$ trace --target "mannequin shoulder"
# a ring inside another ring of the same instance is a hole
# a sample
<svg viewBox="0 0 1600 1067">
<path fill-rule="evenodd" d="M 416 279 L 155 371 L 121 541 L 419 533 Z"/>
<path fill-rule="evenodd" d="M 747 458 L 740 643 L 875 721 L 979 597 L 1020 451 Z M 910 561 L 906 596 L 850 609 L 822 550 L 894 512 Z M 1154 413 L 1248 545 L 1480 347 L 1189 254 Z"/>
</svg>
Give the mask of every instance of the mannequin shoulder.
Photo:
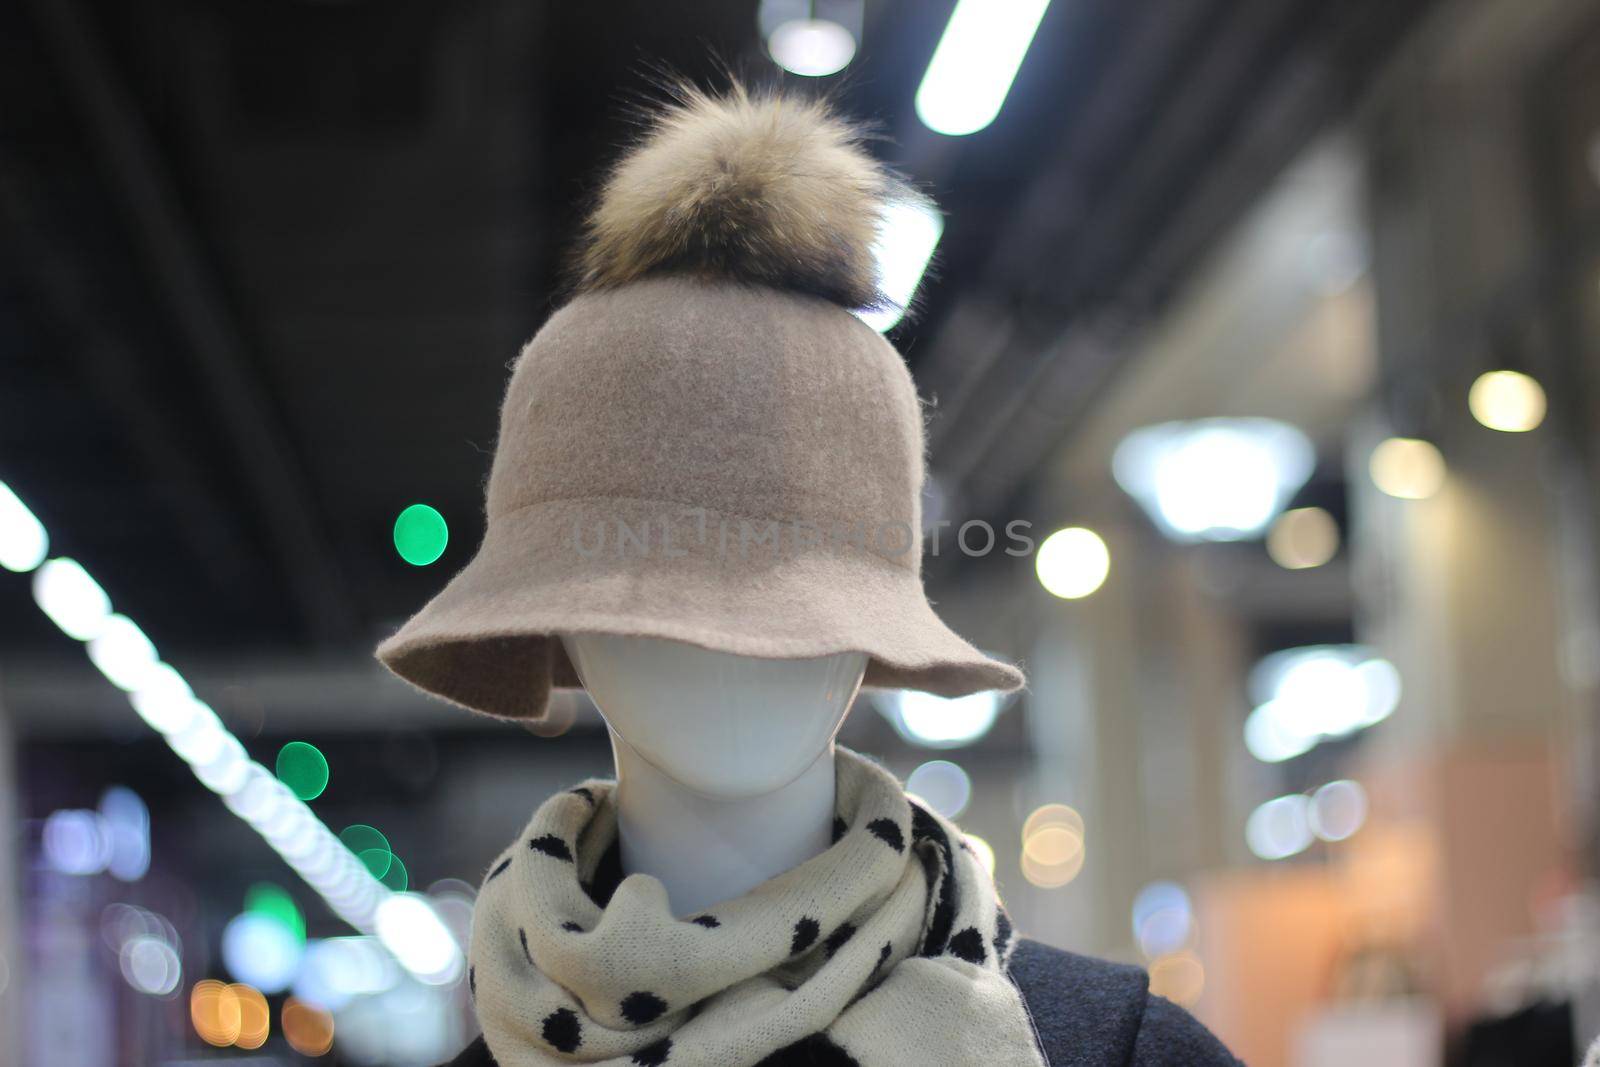
<svg viewBox="0 0 1600 1067">
<path fill-rule="evenodd" d="M 1180 1063 L 1194 1067 L 1232 1067 L 1240 1063 L 1208 1030 L 1183 1008 L 1149 992 L 1147 973 L 1140 968 L 1086 957 L 1023 939 L 1012 953 L 1009 974 L 1021 992 L 1036 1027 L 1041 1045 L 1052 1064 L 1090 1064 L 1108 1067 L 1148 1067 Z"/>
<path fill-rule="evenodd" d="M 1148 975 L 1140 968 L 1086 957 L 1022 939 L 1013 952 L 1008 973 L 1021 992 L 1038 1033 L 1040 1044 L 1050 1064 L 1089 1067 L 1164 1067 L 1180 1063 L 1188 1067 L 1236 1067 L 1241 1063 L 1186 1010 L 1148 991 Z M 481 1035 L 446 1067 L 496 1067 Z"/>
</svg>

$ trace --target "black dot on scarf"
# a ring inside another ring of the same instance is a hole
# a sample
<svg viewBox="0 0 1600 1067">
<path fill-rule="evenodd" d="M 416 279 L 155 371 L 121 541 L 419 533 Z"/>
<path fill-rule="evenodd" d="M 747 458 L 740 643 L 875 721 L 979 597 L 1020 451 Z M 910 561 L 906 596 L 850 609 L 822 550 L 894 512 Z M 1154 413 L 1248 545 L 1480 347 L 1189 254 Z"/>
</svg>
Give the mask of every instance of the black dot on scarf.
<svg viewBox="0 0 1600 1067">
<path fill-rule="evenodd" d="M 563 1007 L 555 1010 L 543 1019 L 542 1026 L 542 1037 L 552 1047 L 561 1053 L 571 1053 L 580 1046 L 582 1038 L 579 1017 L 571 1009 Z"/>
<path fill-rule="evenodd" d="M 905 846 L 903 833 L 899 825 L 891 818 L 883 817 L 870 822 L 867 827 L 870 832 L 899 852 L 903 851 Z"/>
<path fill-rule="evenodd" d="M 529 848 L 534 851 L 542 852 L 555 858 L 570 862 L 573 860 L 572 854 L 566 843 L 559 837 L 553 834 L 548 834 L 529 841 Z"/>
<path fill-rule="evenodd" d="M 833 843 L 837 843 L 844 836 L 848 829 L 848 825 L 842 817 L 836 816 L 832 824 L 832 834 L 831 839 Z"/>
<path fill-rule="evenodd" d="M 571 793 L 580 796 L 587 800 L 591 805 L 595 803 L 595 798 L 591 790 L 585 787 L 579 786 L 568 791 Z"/>
<path fill-rule="evenodd" d="M 860 1063 L 822 1033 L 809 1036 L 774 1052 L 759 1062 L 756 1067 L 785 1067 L 804 1064 L 808 1067 L 860 1067 Z"/>
<path fill-rule="evenodd" d="M 985 963 L 986 953 L 981 933 L 974 927 L 970 926 L 953 935 L 948 942 L 947 951 L 959 958 L 975 964 Z"/>
<path fill-rule="evenodd" d="M 518 928 L 518 935 L 522 950 L 529 963 L 534 964 L 529 947 L 526 932 L 524 928 Z"/>
<path fill-rule="evenodd" d="M 508 869 L 511 863 L 511 858 L 507 857 L 491 871 L 485 880 L 485 882 L 491 881 Z"/>
<path fill-rule="evenodd" d="M 571 921 L 565 921 L 560 925 L 564 931 L 580 933 L 585 932 L 583 927 L 578 923 Z"/>
<path fill-rule="evenodd" d="M 621 1001 L 620 1007 L 621 1013 L 628 1022 L 638 1025 L 646 1024 L 660 1017 L 667 1009 L 667 1003 L 655 994 L 645 991 L 638 991 L 630 994 Z"/>
<path fill-rule="evenodd" d="M 475 966 L 469 966 L 469 990 L 472 996 L 475 998 L 476 991 L 475 976 Z"/>
<path fill-rule="evenodd" d="M 709 915 L 703 915 L 695 917 L 690 921 L 707 929 L 714 929 L 720 927 L 720 921 L 713 916 Z"/>
<path fill-rule="evenodd" d="M 996 933 L 993 943 L 997 957 L 1003 958 L 1012 938 L 1013 930 L 1011 921 L 1004 908 L 997 908 L 996 923 Z"/>
<path fill-rule="evenodd" d="M 793 933 L 791 948 L 791 955 L 801 953 L 812 945 L 820 934 L 820 925 L 817 920 L 809 917 L 804 917 L 796 922 Z"/>
<path fill-rule="evenodd" d="M 836 953 L 851 937 L 856 932 L 856 928 L 850 923 L 844 923 L 831 933 L 824 942 L 824 947 L 827 957 L 832 958 Z"/>
<path fill-rule="evenodd" d="M 671 1039 L 665 1037 L 631 1054 L 631 1062 L 639 1067 L 658 1067 L 666 1062 L 672 1047 Z"/>
</svg>

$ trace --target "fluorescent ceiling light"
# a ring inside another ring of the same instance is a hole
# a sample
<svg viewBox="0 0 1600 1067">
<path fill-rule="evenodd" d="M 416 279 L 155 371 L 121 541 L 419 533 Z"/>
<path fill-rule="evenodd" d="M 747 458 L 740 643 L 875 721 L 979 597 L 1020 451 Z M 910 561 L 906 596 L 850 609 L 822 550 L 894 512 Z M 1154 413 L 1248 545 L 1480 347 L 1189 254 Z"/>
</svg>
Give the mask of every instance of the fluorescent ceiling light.
<svg viewBox="0 0 1600 1067">
<path fill-rule="evenodd" d="M 880 332 L 886 332 L 901 320 L 915 293 L 941 237 L 944 224 L 943 217 L 930 202 L 919 200 L 901 200 L 893 203 L 885 212 L 874 251 L 882 293 L 888 302 L 886 306 L 858 313 L 862 320 Z"/>
<path fill-rule="evenodd" d="M 454 938 L 425 898 L 409 893 L 391 893 L 379 906 L 376 913 L 377 936 L 406 968 L 428 984 L 442 984 L 454 980 L 460 974 L 460 956 Z"/>
<path fill-rule="evenodd" d="M 998 114 L 1049 2 L 1042 0 L 959 0 L 932 58 L 915 98 L 916 111 L 923 123 L 936 132 L 952 136 L 971 134 L 988 126 Z"/>
<path fill-rule="evenodd" d="M 0 565 L 14 572 L 28 572 L 39 566 L 48 555 L 48 538 L 42 524 L 4 482 L 0 482 Z"/>
<path fill-rule="evenodd" d="M 155 647 L 135 622 L 123 615 L 115 614 L 108 618 L 98 634 L 88 642 L 87 651 L 91 660 L 106 678 L 120 689 L 131 691 L 138 690 L 147 678 L 152 677 L 159 665 Z"/>
<path fill-rule="evenodd" d="M 38 568 L 34 575 L 33 594 L 37 605 L 65 634 L 77 640 L 88 641 L 96 637 L 109 620 L 111 613 L 109 597 L 95 580 L 73 559 L 60 558 L 50 560 Z"/>
</svg>

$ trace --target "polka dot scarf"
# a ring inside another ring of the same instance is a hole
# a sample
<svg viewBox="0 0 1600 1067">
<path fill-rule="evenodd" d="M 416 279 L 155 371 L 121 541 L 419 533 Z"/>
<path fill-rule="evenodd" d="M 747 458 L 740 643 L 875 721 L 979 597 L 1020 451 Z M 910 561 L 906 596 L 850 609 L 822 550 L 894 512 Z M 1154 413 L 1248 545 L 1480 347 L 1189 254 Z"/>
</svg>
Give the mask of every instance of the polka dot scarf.
<svg viewBox="0 0 1600 1067">
<path fill-rule="evenodd" d="M 649 1066 L 745 1067 L 795 1062 L 860 1067 L 1043 1064 L 1021 995 L 1004 974 L 1012 929 L 987 872 L 953 825 L 910 801 L 891 774 L 857 754 L 838 749 L 835 842 L 823 853 L 741 896 L 682 919 L 672 916 L 664 886 L 649 875 L 620 876 L 613 782 L 595 780 L 556 796 L 539 807 L 522 838 L 492 865 L 476 903 L 468 976 L 489 1049 L 501 1067 L 586 1063 Z"/>
</svg>

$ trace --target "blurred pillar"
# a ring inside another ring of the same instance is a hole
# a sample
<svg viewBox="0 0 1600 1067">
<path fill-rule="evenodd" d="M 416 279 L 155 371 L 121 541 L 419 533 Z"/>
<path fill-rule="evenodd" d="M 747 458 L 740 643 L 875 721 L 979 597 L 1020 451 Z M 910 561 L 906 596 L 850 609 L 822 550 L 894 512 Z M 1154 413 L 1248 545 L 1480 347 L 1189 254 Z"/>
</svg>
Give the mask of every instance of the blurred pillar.
<svg viewBox="0 0 1600 1067">
<path fill-rule="evenodd" d="M 1478 425 L 1466 409 L 1471 380 L 1504 358 L 1493 343 L 1510 299 L 1538 264 L 1543 240 L 1530 183 L 1523 81 L 1571 5 L 1542 1 L 1527 5 L 1451 4 L 1449 32 L 1424 34 L 1373 107 L 1367 126 L 1379 347 L 1388 389 L 1384 416 L 1353 433 L 1350 452 L 1359 638 L 1381 649 L 1400 669 L 1405 689 L 1400 710 L 1374 733 L 1369 747 L 1378 813 L 1418 818 L 1432 831 L 1439 862 L 1422 939 L 1434 986 L 1448 1012 L 1459 1018 L 1479 1005 L 1485 980 L 1539 926 L 1539 911 L 1572 870 L 1570 755 L 1582 726 L 1582 702 L 1562 674 L 1560 656 L 1572 618 L 1594 618 L 1592 586 L 1563 566 L 1572 502 L 1562 484 L 1566 453 L 1554 418 L 1532 434 L 1505 434 Z M 1397 500 L 1376 491 L 1366 469 L 1374 445 L 1388 433 L 1426 437 L 1439 447 L 1450 472 L 1440 492 L 1426 500 Z"/>
<path fill-rule="evenodd" d="M 1036 759 L 1034 797 L 1071 803 L 1083 814 L 1086 828 L 1086 859 L 1080 876 L 1063 889 L 1047 890 L 1031 934 L 1076 950 L 1138 960 L 1130 919 L 1133 902 L 1143 886 L 1156 879 L 1188 883 L 1192 874 L 1224 863 L 1238 834 L 1229 789 L 1239 780 L 1230 767 L 1244 713 L 1237 684 L 1244 658 L 1238 622 L 1206 588 L 1205 567 L 1186 554 L 1172 553 L 1140 519 L 1129 520 L 1127 503 L 1109 491 L 1098 507 L 1080 501 L 1074 516 L 1101 534 L 1111 550 L 1111 572 L 1102 588 L 1081 601 L 1058 601 L 1040 593 L 1040 638 L 1030 658 L 1029 728 Z"/>
<path fill-rule="evenodd" d="M 25 962 L 20 930 L 18 902 L 21 848 L 19 805 L 16 800 L 17 780 L 10 721 L 4 703 L 0 700 L 0 1063 L 22 1063 L 22 1018 L 20 1006 L 24 984 L 22 974 Z"/>
<path fill-rule="evenodd" d="M 1106 826 L 1100 816 L 1098 736 L 1092 687 L 1092 666 L 1080 620 L 1064 611 L 1043 625 L 1029 657 L 1028 734 L 1034 757 L 1031 778 L 1019 783 L 1019 822 L 1041 803 L 1065 803 L 1075 808 L 1085 819 L 1085 868 L 1066 886 L 1040 889 L 1014 877 L 1020 891 L 1010 894 L 1020 928 L 1030 937 L 1079 952 L 1105 952 L 1109 940 L 1097 926 L 1096 872 L 1103 868 Z"/>
</svg>

